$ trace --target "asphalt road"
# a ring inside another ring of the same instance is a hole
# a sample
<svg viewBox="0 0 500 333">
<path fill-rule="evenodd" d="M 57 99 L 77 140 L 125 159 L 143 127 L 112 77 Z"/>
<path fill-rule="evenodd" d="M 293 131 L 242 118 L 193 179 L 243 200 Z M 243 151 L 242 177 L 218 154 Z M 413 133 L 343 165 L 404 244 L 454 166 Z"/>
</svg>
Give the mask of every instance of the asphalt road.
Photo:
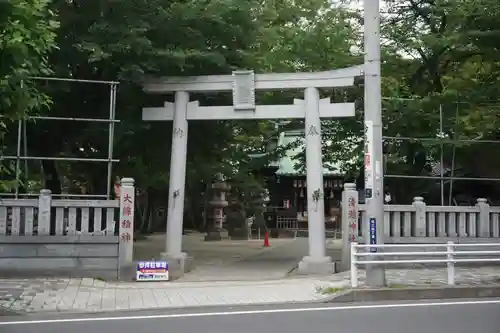
<svg viewBox="0 0 500 333">
<path fill-rule="evenodd" d="M 83 333 L 147 333 L 151 332 L 194 333 L 218 333 L 222 332 L 241 333 L 257 333 L 261 332 L 290 333 L 419 333 L 429 332 L 450 333 L 498 333 L 500 329 L 500 299 L 487 299 L 483 300 L 471 300 L 432 302 L 394 303 L 380 303 L 356 305 L 335 305 L 321 304 L 234 308 L 180 310 L 145 312 L 127 312 L 110 314 L 62 315 L 50 317 L 0 317 L 0 333 L 49 333 L 60 332 Z"/>
</svg>

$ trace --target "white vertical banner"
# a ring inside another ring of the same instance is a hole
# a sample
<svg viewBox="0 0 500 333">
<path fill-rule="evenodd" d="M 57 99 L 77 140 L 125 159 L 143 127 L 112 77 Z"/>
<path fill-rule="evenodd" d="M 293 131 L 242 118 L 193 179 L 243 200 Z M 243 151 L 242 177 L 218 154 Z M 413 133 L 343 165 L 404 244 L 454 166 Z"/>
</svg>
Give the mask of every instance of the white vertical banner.
<svg viewBox="0 0 500 333">
<path fill-rule="evenodd" d="M 364 122 L 364 131 L 365 135 L 364 140 L 365 144 L 364 149 L 364 156 L 365 178 L 365 198 L 371 198 L 373 193 L 375 172 L 374 168 L 373 153 L 374 149 L 373 134 L 373 122 L 368 120 Z"/>
</svg>

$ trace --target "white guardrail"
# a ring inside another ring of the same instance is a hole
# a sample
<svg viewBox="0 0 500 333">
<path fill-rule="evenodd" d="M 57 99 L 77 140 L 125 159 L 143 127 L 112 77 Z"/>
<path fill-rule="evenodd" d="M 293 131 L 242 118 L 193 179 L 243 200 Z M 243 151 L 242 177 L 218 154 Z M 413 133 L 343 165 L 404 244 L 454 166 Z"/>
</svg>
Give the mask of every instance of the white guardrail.
<svg viewBox="0 0 500 333">
<path fill-rule="evenodd" d="M 490 262 L 500 262 L 500 250 L 469 251 L 465 248 L 475 247 L 483 247 L 487 248 L 496 247 L 500 249 L 500 243 L 478 243 L 456 244 L 450 241 L 446 244 L 365 244 L 351 243 L 351 286 L 354 288 L 358 287 L 358 266 L 372 264 L 381 264 L 386 265 L 412 263 L 418 264 L 433 263 L 446 263 L 447 267 L 447 281 L 448 285 L 455 285 L 455 263 Z M 394 248 L 392 249 L 405 248 L 419 248 L 444 248 L 445 250 L 441 251 L 401 252 L 383 252 L 383 249 Z M 440 256 L 441 254 L 444 258 L 422 259 L 392 259 L 391 256 Z M 495 258 L 481 258 L 482 255 L 499 255 Z M 475 258 L 460 258 L 461 255 L 478 256 Z M 455 251 L 459 248 L 464 248 L 466 250 Z M 375 257 L 375 260 L 370 260 L 370 257 Z M 382 252 L 377 252 L 379 248 Z"/>
</svg>

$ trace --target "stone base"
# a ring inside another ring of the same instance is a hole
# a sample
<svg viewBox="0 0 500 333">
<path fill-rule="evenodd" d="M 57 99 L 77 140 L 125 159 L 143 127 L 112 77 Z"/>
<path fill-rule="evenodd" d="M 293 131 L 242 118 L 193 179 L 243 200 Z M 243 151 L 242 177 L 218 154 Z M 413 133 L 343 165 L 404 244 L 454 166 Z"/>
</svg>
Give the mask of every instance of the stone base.
<svg viewBox="0 0 500 333">
<path fill-rule="evenodd" d="M 120 281 L 133 281 L 136 279 L 136 275 L 137 267 L 136 262 L 132 262 L 134 263 L 120 264 L 120 267 L 118 279 Z"/>
<path fill-rule="evenodd" d="M 161 259 L 168 262 L 169 272 L 169 280 L 174 280 L 178 279 L 188 272 L 193 269 L 193 258 L 188 256 L 187 253 L 181 253 L 176 255 L 172 255 L 167 253 L 161 253 Z"/>
<path fill-rule="evenodd" d="M 340 261 L 335 263 L 336 272 L 340 273 L 341 272 L 350 271 L 351 267 L 350 262 L 350 260 L 342 260 Z"/>
<path fill-rule="evenodd" d="M 306 256 L 298 263 L 297 273 L 304 275 L 327 275 L 335 273 L 335 265 L 332 261 L 331 257 L 325 257 L 319 258 Z"/>
<path fill-rule="evenodd" d="M 207 241 L 219 241 L 223 239 L 229 239 L 229 234 L 227 230 L 223 229 L 216 229 L 218 230 L 214 230 L 207 232 L 207 233 L 204 240 Z"/>
</svg>

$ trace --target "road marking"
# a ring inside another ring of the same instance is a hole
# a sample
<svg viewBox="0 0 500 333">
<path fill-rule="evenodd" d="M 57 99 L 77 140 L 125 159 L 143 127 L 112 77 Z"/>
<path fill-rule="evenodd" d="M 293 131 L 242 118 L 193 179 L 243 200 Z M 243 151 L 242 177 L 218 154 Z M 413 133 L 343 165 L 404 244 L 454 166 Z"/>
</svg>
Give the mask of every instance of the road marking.
<svg viewBox="0 0 500 333">
<path fill-rule="evenodd" d="M 62 323 L 94 322 L 105 321 L 141 320 L 150 319 L 173 319 L 178 318 L 201 317 L 219 316 L 242 315 L 271 314 L 303 312 L 332 311 L 358 310 L 369 309 L 403 308 L 422 307 L 453 306 L 471 305 L 492 304 L 500 304 L 500 299 L 492 300 L 462 301 L 450 302 L 414 303 L 390 304 L 356 305 L 340 306 L 323 307 L 307 308 L 296 308 L 252 310 L 240 311 L 209 312 L 193 313 L 170 314 L 160 315 L 147 315 L 112 317 L 96 317 L 77 318 L 57 319 L 35 320 L 0 322 L 0 326 L 13 325 L 55 324 Z"/>
</svg>

